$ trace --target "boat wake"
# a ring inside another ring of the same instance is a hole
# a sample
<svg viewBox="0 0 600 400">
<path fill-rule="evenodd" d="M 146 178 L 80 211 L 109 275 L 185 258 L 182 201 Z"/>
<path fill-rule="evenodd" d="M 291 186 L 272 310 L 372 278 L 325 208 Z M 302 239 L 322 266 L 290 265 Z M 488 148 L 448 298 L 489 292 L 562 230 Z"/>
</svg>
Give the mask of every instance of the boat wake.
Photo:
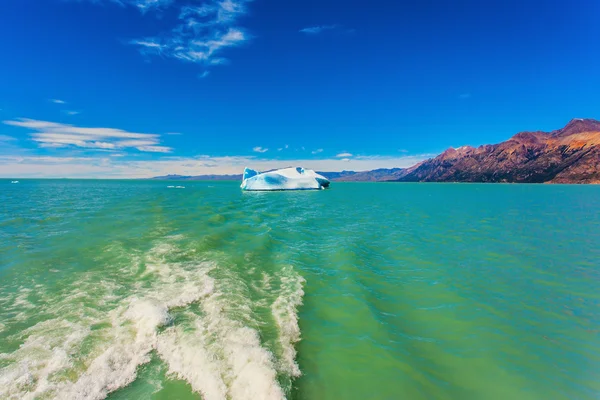
<svg viewBox="0 0 600 400">
<path fill-rule="evenodd" d="M 14 351 L 0 354 L 0 398 L 15 399 L 54 398 L 85 399 L 103 399 L 110 393 L 127 386 L 136 379 L 138 367 L 149 362 L 154 352 L 164 361 L 171 376 L 187 381 L 206 400 L 229 399 L 283 399 L 288 395 L 289 387 L 286 382 L 300 375 L 294 345 L 300 338 L 297 309 L 302 302 L 304 279 L 290 266 L 270 275 L 265 272 L 254 282 L 248 282 L 248 275 L 220 268 L 219 264 L 210 260 L 171 261 L 186 250 L 177 247 L 177 239 L 166 239 L 145 255 L 131 256 L 132 264 L 121 269 L 118 275 L 101 277 L 98 272 L 83 275 L 61 299 L 49 299 L 42 314 L 53 316 L 13 335 L 10 339 L 22 342 Z M 272 340 L 265 339 L 261 327 L 270 324 L 276 335 Z M 250 294 L 256 285 L 269 292 L 262 298 Z M 5 300 L 17 309 L 20 297 L 17 291 L 13 299 Z M 260 311 L 270 309 L 270 318 Z M 20 318 L 26 320 L 28 314 L 22 314 Z M 264 286 L 265 279 L 269 281 L 269 287 Z"/>
</svg>

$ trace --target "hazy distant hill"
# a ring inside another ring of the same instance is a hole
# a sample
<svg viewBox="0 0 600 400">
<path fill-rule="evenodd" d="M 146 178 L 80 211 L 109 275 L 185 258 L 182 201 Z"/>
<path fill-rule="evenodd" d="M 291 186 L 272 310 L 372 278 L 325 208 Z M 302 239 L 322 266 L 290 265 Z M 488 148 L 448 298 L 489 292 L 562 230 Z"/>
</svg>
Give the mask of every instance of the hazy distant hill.
<svg viewBox="0 0 600 400">
<path fill-rule="evenodd" d="M 192 181 L 196 180 L 201 181 L 241 181 L 243 175 L 239 174 L 240 175 L 206 175 L 192 176 L 172 175 L 160 176 L 151 178 L 149 179 L 156 180 L 179 180 Z"/>
<path fill-rule="evenodd" d="M 329 178 L 335 181 L 360 182 L 367 182 L 390 181 L 397 180 L 403 177 L 407 173 L 407 169 L 399 168 L 392 169 L 378 169 L 370 171 L 353 172 L 344 176 L 334 178 Z M 322 173 L 326 176 L 329 177 L 328 173 Z"/>
</svg>

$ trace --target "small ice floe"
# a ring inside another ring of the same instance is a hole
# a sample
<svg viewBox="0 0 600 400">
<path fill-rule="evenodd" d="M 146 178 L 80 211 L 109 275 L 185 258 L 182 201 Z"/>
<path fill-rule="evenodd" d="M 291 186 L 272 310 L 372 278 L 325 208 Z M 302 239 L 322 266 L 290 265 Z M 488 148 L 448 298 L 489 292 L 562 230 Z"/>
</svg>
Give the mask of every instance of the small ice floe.
<svg viewBox="0 0 600 400">
<path fill-rule="evenodd" d="M 174 188 L 179 189 L 185 189 L 185 187 L 183 186 L 177 186 Z"/>
<path fill-rule="evenodd" d="M 11 181 L 11 184 L 17 184 L 20 182 L 18 181 Z"/>
<path fill-rule="evenodd" d="M 167 188 L 175 188 L 175 186 L 167 186 Z"/>
</svg>

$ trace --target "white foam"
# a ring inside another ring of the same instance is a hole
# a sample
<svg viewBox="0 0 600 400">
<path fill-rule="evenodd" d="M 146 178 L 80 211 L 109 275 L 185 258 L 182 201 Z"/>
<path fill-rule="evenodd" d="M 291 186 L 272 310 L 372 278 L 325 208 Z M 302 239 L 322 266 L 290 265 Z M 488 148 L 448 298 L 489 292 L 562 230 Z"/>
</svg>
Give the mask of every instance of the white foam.
<svg viewBox="0 0 600 400">
<path fill-rule="evenodd" d="M 23 308 L 30 309 L 35 308 L 35 305 L 31 303 L 28 299 L 30 293 L 31 293 L 32 289 L 28 288 L 20 287 L 19 290 L 18 294 L 14 300 L 13 303 L 13 307 L 17 308 Z"/>
<path fill-rule="evenodd" d="M 268 400 L 286 398 L 278 382 L 272 354 L 261 345 L 258 332 L 228 317 L 222 293 L 215 291 L 205 298 L 200 304 L 205 315 L 196 320 L 196 329 L 192 332 L 186 332 L 180 328 L 172 327 L 160 337 L 157 348 L 160 355 L 169 365 L 169 372 L 189 382 L 194 390 L 200 392 L 205 400 L 244 400 L 263 399 Z"/>
<path fill-rule="evenodd" d="M 10 365 L 0 370 L 0 398 L 13 399 L 33 399 L 43 394 L 52 393 L 58 385 L 49 378 L 56 373 L 62 371 L 72 366 L 72 355 L 76 353 L 85 337 L 89 334 L 89 328 L 59 319 L 54 319 L 39 323 L 23 332 L 27 338 L 17 351 L 10 354 L 3 354 L 1 358 L 15 361 Z"/>
<path fill-rule="evenodd" d="M 186 266 L 164 263 L 160 265 L 150 265 L 145 274 L 153 274 L 152 287 L 130 288 L 135 294 L 121 301 L 119 306 L 108 312 L 81 306 L 89 297 L 84 287 L 69 293 L 47 309 L 56 315 L 66 315 L 81 322 L 81 326 L 59 319 L 39 323 L 19 335 L 27 338 L 22 346 L 13 353 L 0 356 L 13 362 L 0 371 L 0 398 L 29 399 L 40 397 L 56 397 L 74 399 L 101 399 L 114 390 L 126 386 L 135 380 L 138 366 L 150 361 L 150 352 L 156 348 L 158 328 L 171 322 L 168 309 L 182 306 L 198 300 L 213 289 L 203 283 L 206 273 L 214 266 L 208 263 Z M 84 365 L 74 366 L 73 362 L 81 353 L 83 340 L 90 336 L 89 326 L 108 322 L 109 326 L 102 330 L 106 340 L 96 341 L 90 354 L 83 361 Z M 121 287 L 113 280 L 98 280 L 96 276 L 82 274 L 81 285 L 92 284 L 107 294 Z M 165 245 L 159 245 L 145 257 L 147 261 L 157 261 L 176 249 Z M 22 289 L 13 302 L 21 308 L 29 308 L 26 300 L 28 289 Z M 64 377 L 66 371 L 79 377 L 73 383 Z M 124 273 L 136 273 L 127 269 Z"/>
<path fill-rule="evenodd" d="M 266 289 L 267 291 L 271 289 L 271 276 L 265 272 L 262 272 L 262 285 L 265 291 Z"/>
<path fill-rule="evenodd" d="M 282 349 L 281 369 L 293 377 L 299 377 L 301 373 L 300 369 L 295 360 L 296 356 L 295 344 L 300 340 L 300 330 L 298 322 L 297 308 L 301 305 L 304 294 L 303 287 L 305 280 L 290 267 L 283 268 L 281 279 L 281 287 L 279 296 L 272 305 L 272 314 L 277 324 L 279 331 L 279 338 Z"/>
<path fill-rule="evenodd" d="M 156 347 L 157 333 L 157 328 L 167 324 L 171 321 L 167 305 L 155 299 L 141 299 L 133 298 L 126 310 L 118 310 L 113 316 L 113 325 L 117 326 L 111 345 L 92 361 L 88 368 L 75 383 L 61 390 L 61 396 L 72 399 L 103 399 L 111 392 L 119 388 L 125 387 L 135 380 L 137 367 L 150 361 L 150 352 Z M 133 330 L 132 327 L 127 322 L 133 325 Z"/>
<path fill-rule="evenodd" d="M 169 372 L 185 380 L 207 400 L 283 399 L 285 395 L 277 379 L 278 371 L 299 377 L 300 371 L 294 360 L 295 356 L 294 344 L 300 339 L 296 309 L 301 303 L 303 279 L 290 267 L 283 270 L 281 277 L 272 277 L 265 273 L 257 280 L 265 294 L 280 280 L 279 296 L 272 305 L 272 312 L 279 329 L 282 352 L 278 360 L 262 343 L 258 331 L 251 327 L 261 324 L 254 319 L 253 308 L 267 297 L 252 303 L 249 297 L 249 285 L 232 271 L 218 279 L 208 276 L 217 265 L 209 262 L 193 263 L 174 263 L 168 261 L 169 257 L 194 251 L 177 248 L 172 242 L 162 242 L 145 255 L 129 254 L 130 260 L 146 265 L 140 280 L 128 289 L 128 297 L 118 296 L 123 288 L 117 277 L 102 277 L 89 273 L 81 274 L 80 287 L 54 302 L 42 300 L 41 304 L 47 303 L 45 312 L 62 317 L 39 323 L 20 333 L 16 339 L 25 338 L 20 348 L 9 354 L 0 354 L 0 359 L 9 361 L 8 366 L 0 370 L 0 399 L 66 398 L 73 399 L 103 399 L 111 392 L 128 385 L 136 379 L 138 367 L 150 361 L 151 353 L 154 349 L 168 366 Z M 199 315 L 190 311 L 183 311 L 189 318 L 191 326 L 168 326 L 172 321 L 171 310 L 197 302 L 201 310 Z M 29 292 L 23 288 L 12 301 L 20 308 L 28 308 L 26 301 Z M 138 276 L 140 269 L 128 265 L 120 271 L 125 276 Z M 83 307 L 94 298 L 97 306 Z M 94 331 L 89 328 L 94 325 L 101 327 Z M 102 300 L 97 299 L 100 292 Z"/>
</svg>

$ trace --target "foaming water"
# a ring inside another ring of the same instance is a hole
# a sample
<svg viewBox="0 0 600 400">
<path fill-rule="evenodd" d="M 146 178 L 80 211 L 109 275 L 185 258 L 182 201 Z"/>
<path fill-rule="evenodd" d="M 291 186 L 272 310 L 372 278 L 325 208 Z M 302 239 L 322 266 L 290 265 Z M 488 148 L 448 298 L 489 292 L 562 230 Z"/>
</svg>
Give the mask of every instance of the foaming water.
<svg viewBox="0 0 600 400">
<path fill-rule="evenodd" d="M 164 182 L 24 181 L 0 189 L 0 340 L 0 399 L 128 399 L 132 398 L 225 399 L 432 399 L 598 399 L 600 360 L 598 296 L 600 246 L 599 186 L 337 184 L 329 191 L 290 193 L 242 193 L 235 183 L 188 182 L 184 191 L 168 190 Z"/>
<path fill-rule="evenodd" d="M 251 299 L 240 296 L 242 282 L 229 271 L 221 280 L 209 275 L 220 267 L 213 261 L 171 262 L 168 258 L 189 252 L 177 246 L 176 242 L 182 236 L 166 238 L 141 257 L 135 253 L 129 259 L 129 264 L 104 276 L 105 271 L 84 274 L 75 284 L 79 288 L 50 305 L 47 314 L 56 314 L 56 318 L 40 322 L 15 335 L 25 340 L 16 351 L 0 355 L 4 366 L 0 371 L 0 398 L 15 399 L 31 399 L 43 397 L 56 397 L 74 399 L 103 399 L 110 393 L 131 384 L 135 380 L 139 366 L 149 362 L 154 350 L 167 363 L 170 374 L 186 381 L 206 399 L 281 399 L 286 396 L 277 379 L 279 358 L 262 344 L 258 330 L 247 325 L 248 321 L 261 324 L 253 320 Z M 11 307 L 31 309 L 26 297 L 29 291 L 21 288 L 14 297 Z M 185 310 L 188 314 L 187 323 L 179 324 L 174 319 L 171 310 Z M 88 290 L 91 285 L 98 287 L 99 281 L 104 290 L 100 298 L 96 292 L 93 300 Z M 296 307 L 302 302 L 297 293 L 289 293 Z M 297 322 L 296 309 L 288 308 L 284 311 L 293 313 L 292 320 Z M 287 279 L 302 279 L 290 268 L 286 273 L 296 277 Z M 196 302 L 200 308 L 193 311 L 185 309 Z M 289 364 L 289 349 L 281 357 Z M 273 305 L 282 301 L 280 293 Z M 283 341 L 289 345 L 290 341 L 286 336 Z M 99 310 L 102 302 L 106 311 Z M 84 306 L 88 301 L 97 303 Z"/>
</svg>

